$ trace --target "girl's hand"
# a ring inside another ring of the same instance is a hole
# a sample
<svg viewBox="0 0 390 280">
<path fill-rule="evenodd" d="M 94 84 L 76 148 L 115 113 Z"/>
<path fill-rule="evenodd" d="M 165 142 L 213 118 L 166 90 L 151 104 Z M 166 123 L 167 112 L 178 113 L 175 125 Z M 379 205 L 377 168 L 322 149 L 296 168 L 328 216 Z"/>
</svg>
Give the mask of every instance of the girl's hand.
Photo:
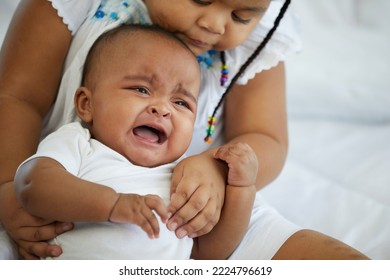
<svg viewBox="0 0 390 280">
<path fill-rule="evenodd" d="M 18 251 L 21 257 L 25 259 L 38 259 L 48 257 L 54 257 L 59 256 L 62 252 L 61 248 L 56 245 L 52 245 L 46 242 L 46 241 L 54 238 L 64 232 L 71 230 L 74 226 L 70 223 L 64 223 L 45 220 L 35 217 L 26 212 L 17 201 L 13 188 L 13 183 L 11 182 L 0 186 L 0 218 L 4 227 L 10 236 L 15 242 L 18 247 Z"/>
<path fill-rule="evenodd" d="M 253 149 L 247 144 L 238 142 L 238 143 L 227 144 L 218 148 L 214 155 L 214 158 L 222 160 L 226 162 L 229 168 L 228 175 L 228 185 L 235 186 L 254 186 L 256 182 L 257 175 L 258 169 L 258 162 L 257 157 Z"/>
<path fill-rule="evenodd" d="M 169 230 L 175 231 L 177 237 L 182 238 L 186 236 L 194 237 L 203 235 L 209 232 L 215 225 L 218 222 L 223 204 L 225 192 L 225 185 L 226 164 L 213 158 L 210 152 L 206 152 L 199 155 L 191 156 L 183 160 L 175 167 L 172 178 L 171 191 L 171 201 L 168 207 L 169 215 L 169 219 L 167 226 Z"/>
<path fill-rule="evenodd" d="M 152 210 L 153 210 L 160 216 L 164 224 L 167 220 L 168 213 L 162 199 L 156 195 L 147 195 L 143 196 L 135 194 L 119 194 L 118 200 L 117 200 L 112 209 L 109 217 L 109 221 L 117 223 L 129 223 L 138 225 L 144 230 L 151 239 L 159 237 L 159 224 L 157 219 Z"/>
</svg>

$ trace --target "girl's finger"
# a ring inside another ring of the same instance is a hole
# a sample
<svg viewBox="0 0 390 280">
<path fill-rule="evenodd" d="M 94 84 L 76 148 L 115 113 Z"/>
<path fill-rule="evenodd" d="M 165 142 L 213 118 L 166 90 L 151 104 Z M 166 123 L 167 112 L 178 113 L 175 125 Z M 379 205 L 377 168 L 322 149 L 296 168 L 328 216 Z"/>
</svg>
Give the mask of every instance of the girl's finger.
<svg viewBox="0 0 390 280">
<path fill-rule="evenodd" d="M 176 235 L 180 235 L 182 232 L 186 232 L 188 236 L 192 237 L 196 237 L 207 233 L 215 226 L 219 219 L 220 213 L 218 206 L 217 201 L 210 199 L 203 209 L 203 210 L 198 213 L 195 217 L 181 227 L 176 230 Z"/>
<path fill-rule="evenodd" d="M 73 224 L 71 223 L 61 223 L 57 222 L 59 223 L 52 223 L 41 226 L 31 227 L 23 227 L 19 228 L 18 235 L 18 239 L 28 241 L 34 241 L 36 242 L 49 240 L 54 238 L 60 234 L 69 230 L 73 229 Z"/>
<path fill-rule="evenodd" d="M 21 241 L 17 244 L 19 245 L 18 250 L 22 258 L 27 259 L 37 259 L 51 257 L 57 257 L 61 255 L 62 253 L 62 249 L 57 245 L 52 245 L 46 242 L 35 242 L 25 241 Z"/>
<path fill-rule="evenodd" d="M 199 177 L 198 177 L 195 174 L 191 175 L 183 176 L 177 184 L 176 190 L 175 192 L 171 194 L 171 199 L 169 204 L 167 208 L 169 213 L 172 215 L 176 214 L 176 212 L 180 210 L 189 200 L 195 191 L 198 189 L 199 185 Z"/>
<path fill-rule="evenodd" d="M 189 199 L 185 205 L 180 208 L 169 220 L 167 224 L 168 229 L 174 231 L 191 220 L 203 210 L 207 204 L 210 199 L 210 195 L 207 189 L 199 186 L 195 192 Z"/>
</svg>

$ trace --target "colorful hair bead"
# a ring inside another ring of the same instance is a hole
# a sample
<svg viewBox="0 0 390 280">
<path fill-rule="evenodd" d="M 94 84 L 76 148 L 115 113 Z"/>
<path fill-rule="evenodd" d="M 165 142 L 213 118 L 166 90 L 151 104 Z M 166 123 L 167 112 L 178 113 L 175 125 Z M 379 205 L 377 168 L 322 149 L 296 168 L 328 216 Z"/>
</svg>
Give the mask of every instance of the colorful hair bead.
<svg viewBox="0 0 390 280">
<path fill-rule="evenodd" d="M 215 116 L 218 110 L 223 103 L 224 99 L 229 92 L 240 76 L 247 68 L 251 63 L 260 53 L 264 48 L 269 41 L 275 31 L 279 25 L 286 12 L 287 9 L 291 2 L 291 0 L 286 0 L 280 10 L 278 15 L 274 21 L 273 27 L 271 28 L 252 54 L 249 57 L 246 61 L 240 68 L 238 72 L 233 76 L 215 108 L 212 115 L 209 119 L 209 123 L 208 128 L 206 131 L 207 134 L 204 140 L 208 143 L 211 143 L 211 136 L 214 131 Z M 228 69 L 226 63 L 225 56 L 225 52 L 221 50 L 220 54 L 220 58 L 222 63 L 221 76 L 220 81 L 222 87 L 228 79 Z"/>
<path fill-rule="evenodd" d="M 216 117 L 214 116 L 208 118 L 208 125 L 206 131 L 206 136 L 204 140 L 209 144 L 213 143 L 212 142 L 211 137 L 213 134 L 215 130 Z"/>
<path fill-rule="evenodd" d="M 213 67 L 214 60 L 215 56 L 219 53 L 215 50 L 210 50 L 202 54 L 197 56 L 197 59 L 202 68 L 208 68 Z M 228 77 L 229 71 L 225 61 L 225 53 L 223 50 L 220 54 L 221 63 L 222 63 L 221 67 L 220 86 L 224 86 L 228 80 Z"/>
<path fill-rule="evenodd" d="M 221 69 L 220 85 L 223 87 L 228 80 L 228 74 L 229 72 L 227 64 L 226 65 L 225 53 L 223 50 L 220 54 L 221 64 L 222 62 Z"/>
<path fill-rule="evenodd" d="M 214 50 L 210 50 L 200 55 L 197 56 L 197 59 L 200 65 L 203 69 L 213 67 L 214 58 L 218 53 L 218 51 Z M 228 76 L 229 72 L 228 67 L 226 63 L 225 57 L 225 53 L 226 52 L 222 51 L 220 53 L 219 51 L 221 63 L 221 67 L 220 86 L 224 86 L 228 80 Z M 215 116 L 216 111 L 215 111 L 212 116 L 208 118 L 208 125 L 206 131 L 206 136 L 203 140 L 209 144 L 213 143 L 212 142 L 211 137 L 213 135 L 215 128 L 216 117 Z"/>
<path fill-rule="evenodd" d="M 223 64 L 221 67 L 221 75 L 220 82 L 221 86 L 224 86 L 228 79 L 228 72 L 229 74 L 228 68 L 226 64 Z"/>
</svg>

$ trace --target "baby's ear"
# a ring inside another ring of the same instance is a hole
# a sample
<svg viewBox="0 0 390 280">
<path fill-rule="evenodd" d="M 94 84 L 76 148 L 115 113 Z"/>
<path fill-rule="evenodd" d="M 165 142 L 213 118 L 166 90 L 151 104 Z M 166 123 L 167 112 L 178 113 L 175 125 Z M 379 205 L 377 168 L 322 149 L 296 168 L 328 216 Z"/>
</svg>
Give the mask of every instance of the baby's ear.
<svg viewBox="0 0 390 280">
<path fill-rule="evenodd" d="M 77 90 L 74 97 L 75 111 L 79 118 L 87 124 L 92 122 L 92 94 L 90 90 L 85 87 L 81 87 L 77 89 Z"/>
</svg>

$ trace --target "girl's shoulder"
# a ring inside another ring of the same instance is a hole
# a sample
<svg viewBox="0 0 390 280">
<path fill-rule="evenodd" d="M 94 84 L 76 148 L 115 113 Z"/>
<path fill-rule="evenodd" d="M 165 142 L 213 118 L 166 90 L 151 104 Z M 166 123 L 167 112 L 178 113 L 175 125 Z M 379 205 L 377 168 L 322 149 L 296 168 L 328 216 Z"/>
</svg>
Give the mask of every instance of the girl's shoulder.
<svg viewBox="0 0 390 280">
<path fill-rule="evenodd" d="M 290 7 L 286 13 L 277 29 L 268 43 L 259 55 L 250 65 L 237 82 L 240 84 L 246 84 L 248 80 L 254 77 L 258 73 L 276 66 L 279 62 L 284 61 L 288 56 L 301 50 L 302 46 L 300 30 L 300 22 Z M 275 20 L 278 15 L 283 2 L 284 1 L 271 1 L 269 9 L 251 34 L 243 44 L 231 50 L 227 51 L 227 58 L 230 62 L 228 63 L 234 67 L 232 68 L 240 67 L 259 45 L 273 26 Z"/>
<path fill-rule="evenodd" d="M 56 11 L 73 35 L 75 35 L 85 21 L 89 18 L 104 22 L 110 22 L 117 21 L 122 23 L 126 22 L 129 23 L 129 18 L 131 23 L 149 23 L 150 20 L 147 11 L 146 7 L 142 0 L 125 0 L 121 1 L 117 0 L 82 0 L 84 1 L 76 0 L 49 0 Z"/>
<path fill-rule="evenodd" d="M 59 16 L 68 27 L 69 30 L 74 34 L 76 33 L 80 26 L 87 17 L 92 11 L 95 11 L 100 4 L 102 0 L 81 0 L 83 1 L 77 0 L 49 0 Z"/>
</svg>

